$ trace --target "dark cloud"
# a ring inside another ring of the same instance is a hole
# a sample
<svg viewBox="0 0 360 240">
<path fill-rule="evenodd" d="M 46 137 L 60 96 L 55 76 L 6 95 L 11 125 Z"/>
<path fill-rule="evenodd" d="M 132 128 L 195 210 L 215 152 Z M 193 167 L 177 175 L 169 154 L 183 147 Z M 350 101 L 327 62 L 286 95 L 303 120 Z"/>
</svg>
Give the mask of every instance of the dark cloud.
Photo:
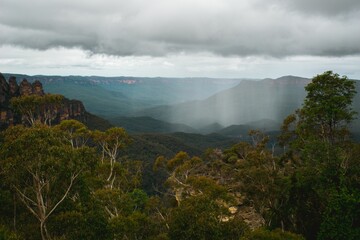
<svg viewBox="0 0 360 240">
<path fill-rule="evenodd" d="M 360 54 L 360 18 L 358 18 L 360 1 L 312 0 L 252 0 L 247 1 L 225 0 L 156 0 L 152 1 L 144 0 L 73 1 L 23 0 L 0 0 L 0 44 L 7 44 L 42 50 L 59 46 L 70 48 L 76 47 L 95 53 L 124 56 L 135 55 L 161 56 L 173 53 L 186 53 L 209 52 L 225 56 L 229 55 L 246 56 L 254 55 L 280 57 L 300 55 L 331 56 L 339 56 Z"/>
<path fill-rule="evenodd" d="M 277 0 L 282 4 L 289 7 L 293 10 L 299 11 L 308 14 L 319 14 L 328 15 L 329 17 L 333 17 L 339 15 L 346 15 L 358 12 L 360 8 L 360 0 Z"/>
</svg>

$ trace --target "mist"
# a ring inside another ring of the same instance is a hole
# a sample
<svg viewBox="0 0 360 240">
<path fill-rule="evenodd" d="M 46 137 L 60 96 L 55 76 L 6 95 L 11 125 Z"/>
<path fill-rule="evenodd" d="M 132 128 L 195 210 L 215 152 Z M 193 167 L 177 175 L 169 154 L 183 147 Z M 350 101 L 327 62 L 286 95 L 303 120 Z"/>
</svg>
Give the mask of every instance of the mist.
<svg viewBox="0 0 360 240">
<path fill-rule="evenodd" d="M 258 129 L 264 131 L 278 131 L 284 119 L 302 106 L 306 94 L 305 87 L 311 80 L 311 79 L 292 76 L 286 76 L 276 79 L 265 79 L 258 81 L 252 81 L 244 80 L 234 87 L 217 93 L 206 99 L 167 106 L 161 106 L 145 110 L 137 113 L 137 115 L 145 115 L 168 122 L 185 124 L 201 132 L 206 133 L 215 132 L 222 128 L 238 125 L 247 129 Z M 353 100 L 353 107 L 356 112 L 360 113 L 360 96 L 358 93 Z M 351 124 L 354 131 L 358 132 L 360 128 L 360 119 L 358 118 Z M 356 81 L 357 92 L 360 93 L 360 81 Z"/>
<path fill-rule="evenodd" d="M 274 130 L 279 128 L 284 118 L 300 107 L 305 96 L 304 86 L 311 80 L 305 78 L 293 77 L 289 76 L 273 80 L 271 79 L 265 79 L 261 81 L 243 81 L 234 87 L 202 100 L 183 103 L 170 106 L 162 106 L 149 109 L 136 113 L 139 115 L 147 115 L 157 119 L 175 123 L 180 123 L 185 124 L 197 129 L 207 128 L 210 125 L 218 124 L 225 127 L 232 125 L 247 125 L 266 130 Z"/>
</svg>

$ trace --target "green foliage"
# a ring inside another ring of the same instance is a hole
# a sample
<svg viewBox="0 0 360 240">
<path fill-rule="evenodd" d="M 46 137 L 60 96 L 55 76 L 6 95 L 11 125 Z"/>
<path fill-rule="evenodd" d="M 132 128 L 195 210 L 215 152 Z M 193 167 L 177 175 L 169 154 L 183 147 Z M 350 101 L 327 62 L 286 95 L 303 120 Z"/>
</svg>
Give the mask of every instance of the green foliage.
<svg viewBox="0 0 360 240">
<path fill-rule="evenodd" d="M 152 118 L 143 116 L 144 117 L 120 117 L 112 118 L 111 121 L 114 125 L 123 127 L 130 133 L 161 133 L 182 132 L 196 132 L 196 130 L 186 125 L 182 124 L 169 123 Z"/>
<path fill-rule="evenodd" d="M 285 220 L 289 229 L 302 233 L 307 239 L 347 239 L 357 232 L 359 227 L 353 224 L 350 219 L 359 218 L 359 213 L 352 210 L 357 201 L 358 195 L 353 195 L 353 201 L 349 200 L 349 195 L 347 191 L 354 193 L 358 186 L 355 182 L 359 175 L 359 157 L 356 146 L 349 141 L 349 123 L 354 119 L 355 115 L 351 105 L 355 94 L 355 82 L 328 71 L 313 78 L 312 82 L 306 87 L 307 95 L 301 109 L 284 120 L 283 133 L 280 140 L 284 146 L 290 145 L 290 150 L 284 157 L 294 163 L 294 171 L 291 180 L 291 188 L 288 196 L 290 201 L 286 204 L 287 214 L 292 217 Z"/>
<path fill-rule="evenodd" d="M 100 147 L 104 158 L 106 156 L 111 159 L 110 160 L 111 164 L 115 163 L 115 161 L 119 159 L 118 158 L 120 152 L 119 151 L 126 147 L 131 143 L 131 139 L 124 129 L 122 128 L 115 127 L 108 129 L 104 132 L 99 131 L 97 130 L 92 133 L 92 138 Z"/>
<path fill-rule="evenodd" d="M 150 234 L 151 229 L 149 229 L 151 224 L 148 218 L 145 214 L 138 211 L 133 211 L 130 215 L 126 216 L 121 215 L 114 218 L 110 220 L 110 229 L 115 239 L 146 239 Z"/>
<path fill-rule="evenodd" d="M 196 157 L 204 146 L 212 146 L 222 140 L 213 135 L 205 145 L 198 143 L 192 149 L 186 142 L 202 141 L 198 135 L 174 134 L 166 136 L 144 135 L 135 137 L 136 146 L 131 149 L 142 156 L 141 160 L 155 158 L 145 167 L 153 166 L 154 174 L 164 177 L 164 186 L 155 196 L 150 196 L 140 187 L 144 171 L 143 164 L 125 150 L 132 140 L 123 128 L 111 128 L 103 132 L 98 131 L 92 132 L 82 123 L 72 120 L 64 121 L 55 127 L 39 124 L 37 117 L 44 121 L 40 99 L 14 100 L 13 106 L 28 103 L 34 120 L 32 127 L 17 126 L 8 128 L 0 137 L 0 239 L 18 239 L 23 236 L 27 239 L 232 239 L 288 239 L 299 240 L 304 238 L 292 232 L 301 234 L 308 239 L 360 239 L 360 197 L 360 145 L 349 142 L 347 126 L 355 116 L 351 107 L 355 83 L 330 71 L 315 77 L 306 88 L 308 94 L 302 108 L 284 120 L 283 133 L 280 140 L 284 147 L 283 155 L 277 155 L 274 147 L 269 150 L 269 137 L 258 131 L 250 131 L 249 142 L 241 142 L 224 151 L 217 148 L 207 150 L 202 157 Z M 177 150 L 182 148 L 188 152 Z"/>
<path fill-rule="evenodd" d="M 355 86 L 355 82 L 350 80 L 346 76 L 342 77 L 329 71 L 313 78 L 311 83 L 306 86 L 307 95 L 304 101 L 302 108 L 297 111 L 295 115 L 291 115 L 284 122 L 283 130 L 286 132 L 287 138 L 289 138 L 289 128 L 290 124 L 296 121 L 294 132 L 297 136 L 298 142 L 296 147 L 301 149 L 301 143 L 307 142 L 315 139 L 332 144 L 339 142 L 344 141 L 348 135 L 348 126 L 351 121 L 354 120 L 356 113 L 352 108 L 352 101 L 356 93 Z"/>
<path fill-rule="evenodd" d="M 64 120 L 54 127 L 57 129 L 67 134 L 66 138 L 70 143 L 72 147 L 76 148 L 84 146 L 87 142 L 90 137 L 90 132 L 84 124 L 78 121 L 74 120 Z"/>
<path fill-rule="evenodd" d="M 1 215 L 0 221 L 0 225 L 3 224 L 7 224 L 5 223 L 11 222 L 12 218 L 11 217 L 13 209 L 13 204 L 14 197 L 9 186 L 8 186 L 4 183 L 2 178 L 1 178 L 0 185 L 0 217 Z M 1 174 L 0 173 L 0 178 L 1 176 Z"/>
<path fill-rule="evenodd" d="M 331 141 L 335 141 L 342 133 L 347 124 L 353 120 L 356 113 L 353 111 L 351 106 L 353 98 L 356 92 L 355 89 L 355 82 L 347 79 L 347 77 L 338 77 L 340 76 L 329 71 L 313 78 L 311 83 L 306 86 L 307 95 L 305 99 L 304 104 L 301 110 L 302 122 L 299 127 L 303 132 L 310 128 L 312 134 L 316 133 L 320 138 L 326 138 Z"/>
<path fill-rule="evenodd" d="M 14 233 L 8 230 L 5 226 L 1 225 L 0 226 L 0 240 L 20 240 L 21 238 Z"/>
<path fill-rule="evenodd" d="M 114 128 L 107 129 L 105 132 L 103 132 L 96 130 L 91 134 L 93 139 L 98 145 L 100 149 L 102 155 L 101 159 L 102 167 L 108 167 L 108 171 L 106 179 L 107 183 L 107 187 L 112 188 L 117 187 L 113 185 L 118 183 L 116 174 L 121 170 L 119 155 L 120 157 L 120 151 L 127 147 L 131 143 L 131 139 L 123 128 L 112 127 Z"/>
<path fill-rule="evenodd" d="M 304 238 L 299 235 L 295 234 L 290 232 L 282 231 L 279 229 L 278 229 L 271 231 L 264 229 L 259 229 L 252 232 L 249 232 L 242 237 L 241 240 L 288 240 L 304 240 Z"/>
<path fill-rule="evenodd" d="M 95 209 L 87 209 L 87 211 L 80 211 L 74 210 L 61 212 L 55 216 L 49 224 L 49 228 L 58 238 L 63 239 L 72 239 L 70 240 L 84 239 L 95 240 L 100 238 L 103 239 L 110 239 L 111 234 L 108 228 L 108 221 L 106 217 L 100 214 L 100 212 Z"/>
<path fill-rule="evenodd" d="M 260 214 L 265 221 L 266 225 L 273 226 L 271 225 L 281 224 L 283 217 L 287 215 L 283 206 L 290 200 L 288 196 L 291 186 L 290 176 L 294 170 L 292 164 L 287 162 L 285 159 L 275 156 L 274 153 L 267 148 L 268 137 L 260 132 L 256 131 L 250 132 L 252 140 L 252 144 L 243 142 L 237 144 L 225 151 L 221 161 L 216 163 L 216 168 L 220 168 L 224 175 L 223 179 L 226 179 L 226 186 L 232 188 L 234 192 L 242 195 L 243 200 L 247 205 L 255 208 L 256 212 Z"/>
<path fill-rule="evenodd" d="M 130 200 L 131 198 L 132 200 L 133 206 L 133 210 L 144 210 L 146 204 L 148 200 L 148 196 L 143 190 L 139 189 L 134 189 L 133 191 L 129 193 Z"/>
<path fill-rule="evenodd" d="M 11 98 L 11 105 L 14 110 L 22 115 L 28 122 L 28 124 L 33 125 L 37 122 L 40 122 L 46 124 L 51 125 L 51 122 L 55 119 L 58 108 L 60 107 L 62 103 L 64 98 L 62 95 L 52 94 L 47 94 L 42 96 L 38 95 L 26 95 L 18 97 Z"/>
<path fill-rule="evenodd" d="M 5 183 L 16 193 L 17 197 L 31 214 L 39 221 L 42 237 L 43 239 L 48 238 L 49 234 L 46 228 L 46 223 L 49 218 L 63 201 L 72 194 L 73 185 L 76 185 L 76 180 L 92 168 L 95 163 L 94 153 L 90 148 L 86 147 L 75 149 L 65 140 L 63 133 L 44 125 L 37 125 L 31 128 L 27 128 L 20 126 L 7 129 L 4 133 L 4 140 L 0 148 L 1 157 L 0 160 Z"/>
<path fill-rule="evenodd" d="M 229 218 L 229 213 L 227 209 L 213 199 L 205 195 L 200 195 L 198 196 L 190 197 L 182 201 L 181 205 L 173 210 L 172 216 L 171 218 L 169 235 L 170 239 L 234 239 L 239 239 L 247 228 L 244 222 L 235 218 Z"/>
<path fill-rule="evenodd" d="M 360 239 L 360 192 L 358 189 L 351 192 L 345 189 L 341 189 L 340 193 L 335 193 L 331 195 L 322 220 L 317 240 L 333 240 L 346 239 L 351 240 Z"/>
</svg>

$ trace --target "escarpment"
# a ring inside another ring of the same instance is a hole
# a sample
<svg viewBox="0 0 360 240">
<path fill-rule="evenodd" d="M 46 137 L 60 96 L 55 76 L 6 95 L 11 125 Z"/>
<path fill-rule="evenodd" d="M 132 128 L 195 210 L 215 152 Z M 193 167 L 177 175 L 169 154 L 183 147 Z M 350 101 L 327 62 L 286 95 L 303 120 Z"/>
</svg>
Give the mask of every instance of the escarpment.
<svg viewBox="0 0 360 240">
<path fill-rule="evenodd" d="M 24 79 L 18 84 L 15 77 L 10 77 L 8 81 L 4 77 L 0 72 L 0 129 L 4 129 L 8 127 L 8 126 L 25 123 L 24 119 L 20 113 L 15 111 L 15 110 L 11 104 L 11 99 L 19 97 L 36 95 L 41 97 L 46 95 L 44 92 L 43 87 L 41 82 L 37 80 L 32 83 L 25 79 Z M 77 100 L 71 100 L 63 97 L 61 104 L 55 109 L 55 116 L 53 120 L 54 124 L 58 123 L 62 120 L 69 119 L 75 119 L 83 122 L 87 122 L 87 117 L 88 115 L 82 102 Z"/>
</svg>

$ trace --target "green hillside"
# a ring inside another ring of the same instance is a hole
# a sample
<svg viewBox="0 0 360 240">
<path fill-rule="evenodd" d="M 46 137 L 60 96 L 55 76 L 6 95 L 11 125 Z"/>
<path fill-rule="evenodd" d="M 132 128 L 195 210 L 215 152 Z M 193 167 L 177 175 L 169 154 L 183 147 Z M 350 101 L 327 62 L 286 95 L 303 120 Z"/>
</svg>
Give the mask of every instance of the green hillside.
<svg viewBox="0 0 360 240">
<path fill-rule="evenodd" d="M 289 76 L 273 80 L 271 79 L 265 79 L 261 81 L 244 81 L 232 88 L 218 93 L 206 99 L 198 101 L 193 101 L 169 106 L 162 106 L 156 107 L 137 113 L 139 115 L 150 116 L 165 121 L 171 122 L 176 121 L 196 128 L 205 126 L 216 122 L 224 126 L 244 124 L 251 122 L 267 119 L 280 123 L 284 117 L 291 113 L 300 106 L 305 96 L 304 86 L 309 82 L 309 79 Z"/>
<path fill-rule="evenodd" d="M 130 133 L 160 133 L 181 132 L 196 132 L 196 130 L 190 127 L 183 124 L 168 123 L 163 121 L 158 120 L 150 117 L 117 117 L 115 118 L 111 118 L 110 121 L 114 126 L 120 126 L 126 129 Z"/>
<path fill-rule="evenodd" d="M 53 76 L 39 75 L 31 76 L 27 75 L 7 73 L 3 75 L 7 78 L 14 76 L 20 81 L 25 78 L 30 82 L 38 80 L 42 83 L 45 91 L 51 93 L 55 93 L 63 95 L 68 98 L 81 100 L 84 104 L 88 111 L 94 114 L 110 118 L 121 116 L 128 116 L 132 113 L 156 106 L 167 104 L 173 104 L 198 99 L 203 99 L 210 96 L 215 93 L 232 87 L 239 83 L 241 79 L 186 78 L 155 78 L 133 77 L 123 77 L 77 76 Z"/>
</svg>

